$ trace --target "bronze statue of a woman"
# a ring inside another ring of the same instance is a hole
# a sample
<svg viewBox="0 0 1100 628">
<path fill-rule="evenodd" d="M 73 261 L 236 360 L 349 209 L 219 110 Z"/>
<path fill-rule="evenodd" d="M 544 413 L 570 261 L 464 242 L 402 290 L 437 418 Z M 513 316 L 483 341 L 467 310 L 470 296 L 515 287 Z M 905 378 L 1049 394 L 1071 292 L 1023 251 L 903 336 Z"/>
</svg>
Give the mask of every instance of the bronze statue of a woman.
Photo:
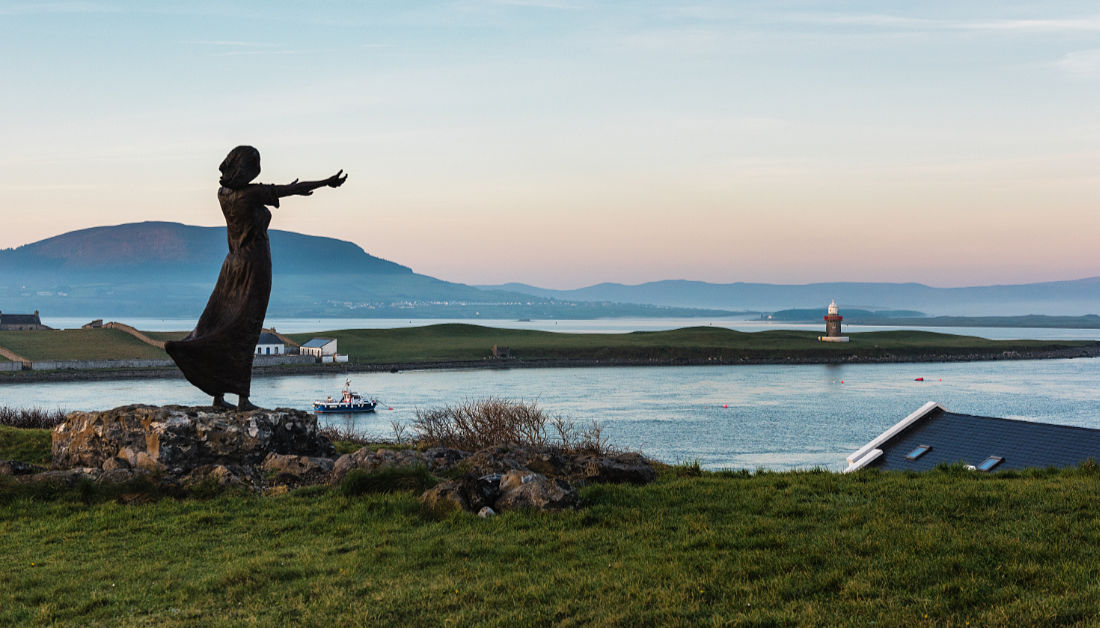
<svg viewBox="0 0 1100 628">
<path fill-rule="evenodd" d="M 249 401 L 253 357 L 266 313 L 272 282 L 270 245 L 267 230 L 272 216 L 266 206 L 279 207 L 280 197 L 296 195 L 308 196 L 318 187 L 340 187 L 348 177 L 341 172 L 321 181 L 295 181 L 286 185 L 256 184 L 250 183 L 260 174 L 260 154 L 252 146 L 238 146 L 231 151 L 220 166 L 221 176 L 218 197 L 226 222 L 229 250 L 210 298 L 194 330 L 184 340 L 165 342 L 165 349 L 191 383 L 213 397 L 214 407 L 231 408 L 224 398 L 226 392 L 238 395 L 238 410 L 256 409 Z"/>
</svg>

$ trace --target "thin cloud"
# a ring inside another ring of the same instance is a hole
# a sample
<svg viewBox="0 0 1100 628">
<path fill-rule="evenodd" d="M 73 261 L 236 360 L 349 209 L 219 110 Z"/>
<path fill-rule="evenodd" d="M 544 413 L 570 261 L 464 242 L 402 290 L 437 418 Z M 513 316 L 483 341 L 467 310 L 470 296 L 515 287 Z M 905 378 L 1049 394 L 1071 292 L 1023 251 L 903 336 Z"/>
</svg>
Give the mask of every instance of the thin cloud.
<svg viewBox="0 0 1100 628">
<path fill-rule="evenodd" d="M 1081 79 L 1100 79 L 1100 49 L 1093 49 L 1068 53 L 1053 64 L 1057 69 L 1074 78 Z"/>
<path fill-rule="evenodd" d="M 0 7 L 0 15 L 64 14 L 109 13 L 118 13 L 122 11 L 118 6 L 95 2 L 70 1 L 72 2 L 46 2 L 22 3 Z"/>
<path fill-rule="evenodd" d="M 984 22 L 971 22 L 957 27 L 972 30 L 982 30 L 1028 32 L 1098 31 L 1100 31 L 1100 15 L 1079 18 L 1059 19 L 1032 19 L 1000 20 Z"/>
<path fill-rule="evenodd" d="M 246 48 L 269 47 L 273 47 L 275 44 L 258 42 L 221 40 L 187 40 L 180 42 L 184 44 L 215 46 L 220 47 Z"/>
<path fill-rule="evenodd" d="M 923 28 L 941 26 L 945 23 L 936 20 L 883 14 L 857 14 L 835 15 L 803 15 L 791 17 L 792 21 L 799 21 L 826 24 L 865 26 L 901 28 Z"/>
<path fill-rule="evenodd" d="M 1062 32 L 1083 32 L 1100 31 L 1100 14 L 1075 18 L 1039 19 L 951 20 L 946 20 L 884 14 L 798 14 L 786 18 L 785 21 L 830 25 L 844 25 L 902 29 L 1013 32 L 1019 33 Z"/>
<path fill-rule="evenodd" d="M 493 0 L 494 4 L 525 7 L 555 9 L 575 9 L 580 8 L 576 3 L 553 0 Z"/>
</svg>

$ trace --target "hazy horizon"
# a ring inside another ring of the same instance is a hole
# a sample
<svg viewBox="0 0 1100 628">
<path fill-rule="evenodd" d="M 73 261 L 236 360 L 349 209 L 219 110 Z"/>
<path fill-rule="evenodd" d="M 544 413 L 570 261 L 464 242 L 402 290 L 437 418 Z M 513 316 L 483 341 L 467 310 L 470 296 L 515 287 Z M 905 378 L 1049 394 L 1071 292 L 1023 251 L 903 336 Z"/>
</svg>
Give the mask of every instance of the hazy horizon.
<svg viewBox="0 0 1100 628">
<path fill-rule="evenodd" d="M 305 6 L 234 2 L 97 2 L 0 3 L 0 49 L 9 61 L 6 98 L 0 101 L 0 190 L 7 208 L 0 248 L 14 247 L 80 228 L 149 220 L 223 226 L 216 198 L 218 164 L 233 145 L 253 144 L 263 153 L 263 183 L 322 178 L 342 168 L 350 174 L 346 187 L 284 202 L 271 228 L 350 240 L 370 253 L 450 281 L 480 285 L 516 282 L 556 289 L 679 278 L 720 283 L 915 282 L 938 287 L 1032 283 L 1098 276 L 1100 117 L 1100 8 L 1085 2 L 1021 3 L 787 2 L 599 3 L 582 0 L 497 0 L 358 5 L 320 2 Z"/>
</svg>

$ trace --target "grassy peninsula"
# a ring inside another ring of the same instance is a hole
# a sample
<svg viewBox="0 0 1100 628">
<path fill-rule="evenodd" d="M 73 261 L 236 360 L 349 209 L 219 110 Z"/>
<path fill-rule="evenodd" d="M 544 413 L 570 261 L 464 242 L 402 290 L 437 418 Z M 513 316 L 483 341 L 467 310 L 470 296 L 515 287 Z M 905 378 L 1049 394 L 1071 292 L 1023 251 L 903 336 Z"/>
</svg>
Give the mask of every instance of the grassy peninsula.
<svg viewBox="0 0 1100 628">
<path fill-rule="evenodd" d="M 256 375 L 315 371 L 333 368 L 363 370 L 431 368 L 526 367 L 646 365 L 879 362 L 920 362 L 1088 357 L 1100 356 L 1100 340 L 997 340 L 912 330 L 851 333 L 849 343 L 824 343 L 817 340 L 818 332 L 794 330 L 742 332 L 720 327 L 693 327 L 666 331 L 589 334 L 494 328 L 468 324 L 439 324 L 430 326 L 383 329 L 353 329 L 287 334 L 299 344 L 319 336 L 337 338 L 340 352 L 350 356 L 350 363 L 337 365 L 301 364 L 256 367 Z M 165 352 L 118 329 L 96 329 L 0 332 L 0 348 L 29 361 L 169 359 Z M 154 377 L 178 377 L 178 371 L 171 365 L 160 367 L 113 368 L 51 371 L 0 371 L 0 382 L 48 379 Z M 144 333 L 154 340 L 181 339 L 187 331 Z M 492 346 L 508 347 L 508 358 L 493 358 Z"/>
<path fill-rule="evenodd" d="M 641 364 L 866 361 L 958 359 L 994 359 L 1029 353 L 1037 356 L 1045 352 L 1082 350 L 1100 354 L 1100 342 L 1063 340 L 996 340 L 921 331 L 887 331 L 852 334 L 850 343 L 824 343 L 817 340 L 820 333 L 796 330 L 773 330 L 758 332 L 742 332 L 720 327 L 693 327 L 667 331 L 583 334 L 494 328 L 465 324 L 444 324 L 419 327 L 344 330 L 288 335 L 298 343 L 319 335 L 338 339 L 339 350 L 361 363 L 391 363 L 472 362 L 488 360 L 492 345 L 507 346 L 516 361 L 599 361 Z"/>
<path fill-rule="evenodd" d="M 457 512 L 441 519 L 423 510 L 412 492 L 348 495 L 336 488 L 316 487 L 278 496 L 223 494 L 200 499 L 144 499 L 140 492 L 113 494 L 93 485 L 58 490 L 18 485 L 0 476 L 1 583 L 0 624 L 257 625 L 631 624 L 724 625 L 1008 625 L 1095 624 L 1100 618 L 1100 473 L 1093 464 L 1078 469 L 978 474 L 951 467 L 921 474 L 869 472 L 706 473 L 689 466 L 665 468 L 657 482 L 643 487 L 600 485 L 583 488 L 581 509 L 556 514 L 508 513 L 488 520 Z M 20 455 L 48 454 L 48 431 L 22 430 Z M 12 456 L 10 430 L 0 427 L 0 459 Z"/>
</svg>

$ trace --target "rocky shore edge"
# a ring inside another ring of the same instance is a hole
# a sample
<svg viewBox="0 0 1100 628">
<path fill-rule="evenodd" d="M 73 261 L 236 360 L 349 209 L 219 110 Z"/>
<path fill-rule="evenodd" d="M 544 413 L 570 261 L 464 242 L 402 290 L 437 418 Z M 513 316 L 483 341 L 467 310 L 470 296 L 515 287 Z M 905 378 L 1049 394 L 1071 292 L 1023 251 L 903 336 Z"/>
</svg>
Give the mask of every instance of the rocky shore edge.
<svg viewBox="0 0 1100 628">
<path fill-rule="evenodd" d="M 141 481 L 168 494 L 231 489 L 275 496 L 303 486 L 400 482 L 402 477 L 417 476 L 428 484 L 419 499 L 433 511 L 465 510 L 489 517 L 501 511 L 520 509 L 555 511 L 579 506 L 578 488 L 590 483 L 648 483 L 657 478 L 653 464 L 641 454 L 625 452 L 571 451 L 504 444 L 471 452 L 443 447 L 422 449 L 366 448 L 340 456 L 319 429 L 315 415 L 292 409 L 260 410 L 245 412 L 225 411 L 209 407 L 131 405 L 98 412 L 72 412 L 52 433 L 53 460 L 49 469 L 16 461 L 0 461 L 0 476 L 10 476 L 21 483 L 51 483 L 76 486 L 83 482 L 119 485 Z"/>
<path fill-rule="evenodd" d="M 874 355 L 798 356 L 745 356 L 734 358 L 676 359 L 587 359 L 565 358 L 529 359 L 493 359 L 458 361 L 406 362 L 368 364 L 345 363 L 337 364 L 304 364 L 254 367 L 253 377 L 277 376 L 297 374 L 394 372 L 417 370 L 463 370 L 486 369 L 666 366 L 716 366 L 794 364 L 802 365 L 821 364 L 933 363 L 1088 358 L 1100 357 L 1100 343 L 1086 345 L 1052 349 L 972 351 L 919 351 L 912 354 L 889 351 Z M 109 381 L 131 379 L 161 379 L 182 378 L 182 374 L 172 366 L 151 368 L 0 372 L 0 384 L 52 381 Z"/>
</svg>

